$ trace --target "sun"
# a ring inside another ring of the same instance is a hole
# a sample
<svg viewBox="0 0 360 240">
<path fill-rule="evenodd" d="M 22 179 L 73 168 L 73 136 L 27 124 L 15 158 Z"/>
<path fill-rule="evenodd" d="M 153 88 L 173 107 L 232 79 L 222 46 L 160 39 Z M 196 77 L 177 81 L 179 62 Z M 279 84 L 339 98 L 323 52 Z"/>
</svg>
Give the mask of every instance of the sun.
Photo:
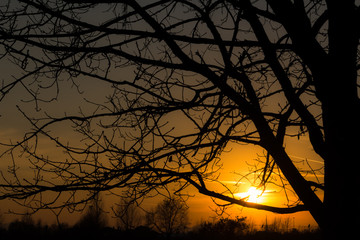
<svg viewBox="0 0 360 240">
<path fill-rule="evenodd" d="M 259 189 L 258 189 L 255 187 L 250 187 L 247 192 L 236 193 L 234 194 L 235 196 L 245 200 L 245 201 L 254 203 L 258 203 L 262 201 L 261 195 L 262 197 L 263 191 Z"/>
</svg>

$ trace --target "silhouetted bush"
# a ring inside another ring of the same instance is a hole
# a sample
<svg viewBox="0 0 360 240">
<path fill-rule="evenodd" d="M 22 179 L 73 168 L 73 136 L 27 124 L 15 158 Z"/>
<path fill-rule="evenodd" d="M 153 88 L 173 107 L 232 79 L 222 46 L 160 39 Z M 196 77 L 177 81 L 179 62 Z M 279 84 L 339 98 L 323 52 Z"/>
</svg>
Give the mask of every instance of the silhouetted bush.
<svg viewBox="0 0 360 240">
<path fill-rule="evenodd" d="M 294 230 L 292 231 L 287 232 L 283 233 L 281 232 L 263 231 L 257 231 L 245 236 L 244 240 L 321 240 L 322 238 L 321 232 L 319 230 L 313 231 L 300 231 Z"/>
<path fill-rule="evenodd" d="M 205 239 L 209 240 L 218 239 L 233 239 L 245 234 L 245 230 L 248 229 L 248 225 L 245 221 L 247 217 L 237 217 L 234 219 L 226 218 L 222 218 L 215 222 L 203 222 L 191 233 L 195 239 Z"/>
</svg>

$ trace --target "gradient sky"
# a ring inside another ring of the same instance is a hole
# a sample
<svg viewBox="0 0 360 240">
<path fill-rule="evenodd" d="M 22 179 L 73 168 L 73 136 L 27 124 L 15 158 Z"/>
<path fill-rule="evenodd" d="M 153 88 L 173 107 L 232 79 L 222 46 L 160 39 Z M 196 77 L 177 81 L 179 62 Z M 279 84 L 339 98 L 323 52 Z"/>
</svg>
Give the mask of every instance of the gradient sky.
<svg viewBox="0 0 360 240">
<path fill-rule="evenodd" d="M 242 175 L 246 175 L 249 171 L 254 170 L 254 165 L 259 154 L 262 154 L 262 150 L 258 147 L 246 145 L 230 144 L 221 156 L 223 165 L 219 179 L 224 184 L 233 189 L 235 193 L 246 193 L 252 184 L 244 179 L 239 182 Z M 1 141 L 5 141 L 11 138 L 17 137 L 21 137 L 27 125 L 26 121 L 22 118 L 15 105 L 19 105 L 24 110 L 31 111 L 33 104 L 22 102 L 26 97 L 21 89 L 17 89 L 13 93 L 0 103 L 1 114 L 0 123 L 0 133 Z M 289 154 L 297 163 L 298 168 L 304 170 L 310 170 L 305 161 L 306 158 L 313 169 L 317 169 L 322 167 L 322 162 L 313 150 L 306 136 L 299 138 L 286 138 L 286 149 Z M 266 216 L 269 219 L 276 217 L 288 217 L 294 221 L 296 225 L 306 226 L 310 224 L 314 226 L 317 225 L 308 212 L 304 212 L 282 216 L 265 211 L 249 209 L 237 206 L 233 206 L 228 208 L 226 212 L 230 217 L 241 216 L 247 216 L 257 224 L 262 224 Z M 188 203 L 192 224 L 196 224 L 203 220 L 207 220 L 211 217 L 217 216 L 214 211 L 216 207 L 210 198 L 197 193 L 192 189 L 188 189 L 188 193 L 195 196 L 188 199 Z M 276 206 L 285 207 L 287 202 L 282 189 L 273 185 L 269 185 L 266 192 L 259 198 L 261 203 Z M 70 86 L 65 90 L 65 85 L 58 101 L 51 104 L 64 106 L 64 103 L 69 111 L 77 111 L 78 105 L 74 103 L 83 101 L 75 89 Z M 22 211 L 19 207 L 4 200 L 0 202 L 0 209 L 3 213 L 9 210 L 14 209 L 18 211 Z M 38 218 L 42 218 L 44 222 L 56 222 L 54 217 L 49 211 L 42 211 L 36 215 Z M 70 214 L 63 212 L 61 219 L 72 224 L 77 221 L 79 214 Z M 104 202 L 110 213 L 110 207 L 116 203 L 118 199 L 104 195 Z M 86 85 L 86 93 L 92 97 L 92 90 L 96 89 L 99 96 L 99 89 L 104 86 L 99 86 L 94 82 L 92 86 Z M 152 199 L 143 204 L 143 208 L 151 208 L 156 205 Z M 3 171 L 7 167 L 7 163 L 2 159 L 0 166 Z M 5 214 L 5 218 L 10 220 L 18 217 Z M 296 201 L 296 199 L 289 191 L 289 197 Z M 316 175 L 321 181 L 323 177 L 320 173 Z M 306 175 L 309 179 L 314 177 L 310 173 Z M 52 147 L 44 151 L 52 151 Z M 109 214 L 110 223 L 111 221 L 111 214 Z M 69 131 L 70 136 L 73 134 Z"/>
<path fill-rule="evenodd" d="M 76 88 L 74 84 L 64 79 L 60 84 L 60 92 L 57 100 L 47 104 L 40 103 L 38 107 L 42 110 L 38 112 L 34 111 L 36 105 L 32 102 L 27 102 L 30 97 L 20 84 L 7 96 L 0 103 L 0 142 L 5 142 L 11 139 L 19 139 L 30 126 L 18 110 L 16 106 L 18 106 L 24 111 L 31 114 L 39 114 L 45 111 L 52 115 L 62 115 L 65 111 L 68 115 L 78 112 L 81 105 L 82 110 L 91 112 L 96 106 L 85 105 L 86 101 L 84 99 L 96 102 L 104 102 L 106 96 L 112 92 L 110 86 L 87 78 L 81 78 L 77 83 L 80 88 Z M 242 176 L 247 174 L 254 169 L 254 165 L 258 156 L 264 154 L 260 148 L 246 145 L 233 144 L 229 144 L 225 150 L 221 157 L 223 165 L 219 179 L 224 184 L 230 188 L 236 193 L 246 193 L 251 186 L 251 182 L 241 179 Z M 298 168 L 306 171 L 310 170 L 309 164 L 312 169 L 321 169 L 323 166 L 321 160 L 313 150 L 308 140 L 307 136 L 303 136 L 299 139 L 295 138 L 287 138 L 285 146 L 290 157 L 295 161 Z M 189 189 L 187 193 L 196 195 L 188 200 L 193 225 L 202 220 L 208 220 L 209 217 L 215 216 L 214 210 L 215 206 L 209 197 L 198 194 L 193 189 Z M 283 207 L 287 204 L 286 197 L 283 190 L 273 184 L 269 184 L 264 194 L 260 198 L 261 203 Z M 281 216 L 264 211 L 247 209 L 236 206 L 232 206 L 226 211 L 231 217 L 240 216 L 247 216 L 260 224 L 267 216 L 270 218 Z M 7 82 L 12 76 L 20 74 L 21 69 L 10 64 L 7 59 L 2 59 L 0 63 L 1 81 Z M 295 220 L 295 225 L 314 225 L 316 224 L 308 212 L 304 212 L 285 216 Z M 12 209 L 19 210 L 17 206 L 5 200 L 0 202 L 0 211 L 5 212 Z M 42 211 L 37 216 L 43 218 L 43 222 L 49 221 L 54 223 L 54 217 L 47 211 Z M 104 201 L 108 209 L 118 200 L 113 197 L 104 195 Z M 78 217 L 70 214 L 64 213 L 62 220 L 70 223 L 74 223 Z M 69 129 L 59 127 L 58 131 L 68 136 L 68 138 L 76 138 Z M 53 154 L 56 150 L 45 142 L 42 146 L 44 153 L 48 152 Z M 9 159 L 2 158 L 0 163 L 0 167 L 3 172 L 9 164 Z M 144 208 L 152 208 L 155 204 L 155 200 L 144 201 Z M 55 93 L 56 89 L 48 89 L 44 96 L 50 99 Z M 297 199 L 289 192 L 288 199 L 293 202 Z M 307 179 L 312 180 L 315 178 L 310 171 L 307 175 Z M 130 77 L 128 72 L 121 74 L 122 78 Z M 182 131 L 185 126 L 179 124 L 177 131 Z M 322 181 L 323 176 L 320 171 L 316 176 Z M 5 215 L 5 218 L 11 219 L 15 216 L 9 216 Z M 79 90 L 84 93 L 81 96 Z M 47 79 L 43 79 L 45 83 Z"/>
</svg>

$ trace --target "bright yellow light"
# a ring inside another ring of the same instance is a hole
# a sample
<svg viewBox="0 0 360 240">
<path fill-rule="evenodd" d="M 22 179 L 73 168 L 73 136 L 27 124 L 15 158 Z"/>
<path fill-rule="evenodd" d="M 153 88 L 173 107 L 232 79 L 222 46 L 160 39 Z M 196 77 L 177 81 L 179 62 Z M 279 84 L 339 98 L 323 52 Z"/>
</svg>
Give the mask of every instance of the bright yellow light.
<svg viewBox="0 0 360 240">
<path fill-rule="evenodd" d="M 245 201 L 249 202 L 258 203 L 262 201 L 261 197 L 263 193 L 263 191 L 254 187 L 250 187 L 247 192 L 237 193 L 234 194 L 235 196 L 245 200 Z"/>
</svg>

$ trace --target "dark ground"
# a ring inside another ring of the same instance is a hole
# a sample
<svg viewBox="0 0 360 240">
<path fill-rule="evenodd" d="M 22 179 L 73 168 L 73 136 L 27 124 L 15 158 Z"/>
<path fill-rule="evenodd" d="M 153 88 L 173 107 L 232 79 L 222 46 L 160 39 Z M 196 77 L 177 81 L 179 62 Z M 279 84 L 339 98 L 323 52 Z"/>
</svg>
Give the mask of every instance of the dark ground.
<svg viewBox="0 0 360 240">
<path fill-rule="evenodd" d="M 174 234 L 170 237 L 166 237 L 164 234 L 160 234 L 146 227 L 140 227 L 134 230 L 128 231 L 123 231 L 112 228 L 94 229 L 81 229 L 74 227 L 70 228 L 44 227 L 39 227 L 13 226 L 10 228 L 0 230 L 0 239 L 7 240 L 21 239 L 23 240 L 30 239 L 43 240 L 41 239 L 62 240 L 73 240 L 87 239 L 85 240 L 98 239 L 102 240 L 111 239 L 147 240 L 188 240 L 192 239 L 199 240 L 288 240 L 314 240 L 321 239 L 321 235 L 320 231 L 302 231 L 294 230 L 287 232 L 259 231 L 247 232 L 220 232 L 197 230 L 188 231 L 187 233 L 179 234 Z"/>
</svg>

